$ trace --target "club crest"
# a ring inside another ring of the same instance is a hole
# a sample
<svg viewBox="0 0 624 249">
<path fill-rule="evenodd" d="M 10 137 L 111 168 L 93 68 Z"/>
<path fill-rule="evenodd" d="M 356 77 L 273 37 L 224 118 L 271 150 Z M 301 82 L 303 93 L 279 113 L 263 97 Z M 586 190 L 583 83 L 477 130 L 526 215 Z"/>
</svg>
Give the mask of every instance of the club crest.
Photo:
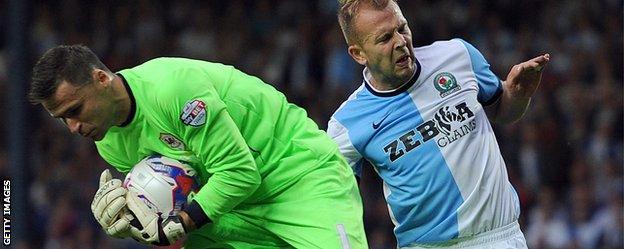
<svg viewBox="0 0 624 249">
<path fill-rule="evenodd" d="M 160 140 L 162 141 L 170 147 L 175 150 L 185 150 L 185 146 L 183 142 L 174 136 L 170 134 L 166 133 L 161 133 L 160 136 Z"/>
<path fill-rule="evenodd" d="M 445 97 L 461 89 L 461 88 L 457 82 L 456 78 L 450 73 L 446 72 L 443 72 L 436 75 L 433 82 L 435 87 L 440 93 L 440 97 Z"/>
</svg>

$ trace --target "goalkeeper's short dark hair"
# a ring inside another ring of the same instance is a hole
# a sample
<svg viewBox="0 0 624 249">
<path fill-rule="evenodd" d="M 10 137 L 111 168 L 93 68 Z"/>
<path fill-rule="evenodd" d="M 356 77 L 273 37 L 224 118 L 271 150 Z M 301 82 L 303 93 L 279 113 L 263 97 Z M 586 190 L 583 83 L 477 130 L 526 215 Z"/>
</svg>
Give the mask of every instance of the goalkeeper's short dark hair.
<svg viewBox="0 0 624 249">
<path fill-rule="evenodd" d="M 106 67 L 92 50 L 83 45 L 61 45 L 50 49 L 44 53 L 33 68 L 30 88 L 28 94 L 29 101 L 36 104 L 41 103 L 51 97 L 55 92 L 59 84 L 64 80 L 73 85 L 79 86 L 88 84 L 93 82 L 92 75 L 93 69 L 101 69 L 110 72 L 110 70 Z"/>
</svg>

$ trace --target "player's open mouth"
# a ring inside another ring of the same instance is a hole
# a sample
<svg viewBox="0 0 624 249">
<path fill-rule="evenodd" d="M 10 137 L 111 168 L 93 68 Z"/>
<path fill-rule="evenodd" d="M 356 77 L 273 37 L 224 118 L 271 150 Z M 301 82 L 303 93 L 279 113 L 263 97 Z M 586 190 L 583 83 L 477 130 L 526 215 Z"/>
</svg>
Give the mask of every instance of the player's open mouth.
<svg viewBox="0 0 624 249">
<path fill-rule="evenodd" d="M 409 55 L 404 55 L 400 57 L 399 58 L 395 63 L 400 67 L 404 67 L 407 66 L 411 59 L 410 59 Z"/>
</svg>

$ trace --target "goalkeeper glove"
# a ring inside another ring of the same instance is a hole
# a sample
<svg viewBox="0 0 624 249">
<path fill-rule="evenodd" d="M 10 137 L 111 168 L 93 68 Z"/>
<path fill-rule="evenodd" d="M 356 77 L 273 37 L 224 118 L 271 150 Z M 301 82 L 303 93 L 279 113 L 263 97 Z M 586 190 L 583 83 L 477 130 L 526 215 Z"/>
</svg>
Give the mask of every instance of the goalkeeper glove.
<svg viewBox="0 0 624 249">
<path fill-rule="evenodd" d="M 130 223 L 134 218 L 126 208 L 126 204 L 125 195 L 127 191 L 122 185 L 122 182 L 118 179 L 113 179 L 110 171 L 107 169 L 101 173 L 99 184 L 99 188 L 94 197 L 91 207 L 94 217 L 108 235 L 118 238 L 124 238 L 129 236 Z"/>
<path fill-rule="evenodd" d="M 170 216 L 166 219 L 164 219 L 151 209 L 142 201 L 138 197 L 135 192 L 129 191 L 126 196 L 127 204 L 129 209 L 134 215 L 139 222 L 134 221 L 130 227 L 130 233 L 132 238 L 144 244 L 160 246 L 165 246 L 173 244 L 178 240 L 185 236 L 187 230 L 179 215 L 174 216 Z"/>
</svg>

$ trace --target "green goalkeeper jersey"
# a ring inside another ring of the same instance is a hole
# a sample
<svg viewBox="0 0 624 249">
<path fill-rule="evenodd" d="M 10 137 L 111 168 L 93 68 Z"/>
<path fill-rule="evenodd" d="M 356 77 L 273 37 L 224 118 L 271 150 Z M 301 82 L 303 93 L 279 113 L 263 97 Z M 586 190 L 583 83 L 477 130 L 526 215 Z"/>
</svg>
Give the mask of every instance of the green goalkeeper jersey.
<svg viewBox="0 0 624 249">
<path fill-rule="evenodd" d="M 198 172 L 202 187 L 194 198 L 209 217 L 215 219 L 242 203 L 269 203 L 283 191 L 307 173 L 324 166 L 324 162 L 339 153 L 337 147 L 323 131 L 309 118 L 304 110 L 288 102 L 284 95 L 258 78 L 246 74 L 228 65 L 181 58 L 157 58 L 133 68 L 119 71 L 134 102 L 134 113 L 127 125 L 121 127 L 115 126 L 108 131 L 103 140 L 96 143 L 100 155 L 109 163 L 122 172 L 127 172 L 144 157 L 154 154 L 159 154 L 190 163 Z"/>
</svg>

